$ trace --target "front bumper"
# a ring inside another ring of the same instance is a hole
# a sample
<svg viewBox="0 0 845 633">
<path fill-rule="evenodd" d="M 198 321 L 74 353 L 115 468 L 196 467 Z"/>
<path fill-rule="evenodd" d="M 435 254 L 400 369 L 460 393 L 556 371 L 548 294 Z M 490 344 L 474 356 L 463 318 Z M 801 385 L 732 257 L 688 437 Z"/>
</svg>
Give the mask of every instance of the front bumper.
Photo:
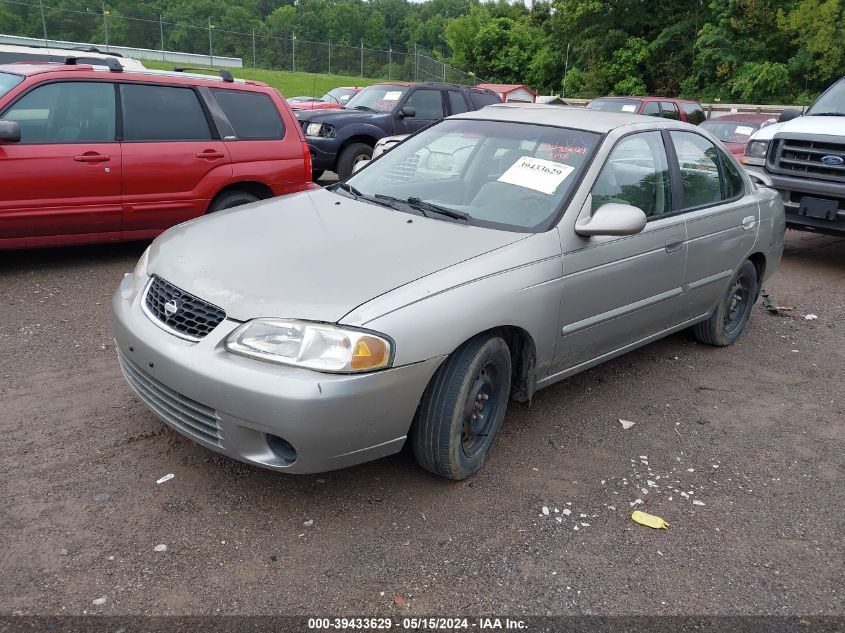
<svg viewBox="0 0 845 633">
<path fill-rule="evenodd" d="M 747 169 L 763 172 L 771 178 L 775 189 L 780 193 L 785 208 L 787 227 L 798 228 L 836 234 L 845 234 L 845 184 L 823 180 L 787 176 L 771 172 L 760 167 L 746 165 Z M 815 218 L 800 214 L 800 205 L 802 196 L 807 196 L 836 201 L 839 206 L 834 219 Z"/>
<path fill-rule="evenodd" d="M 241 323 L 227 319 L 197 344 L 176 337 L 159 328 L 140 310 L 141 292 L 132 297 L 132 276 L 127 275 L 112 300 L 113 324 L 118 355 L 125 378 L 141 400 L 170 427 L 202 445 L 247 463 L 290 473 L 315 473 L 341 468 L 383 457 L 401 450 L 422 393 L 443 357 L 369 374 L 348 375 L 326 374 L 272 364 L 230 354 L 223 347 L 224 340 Z M 297 451 L 293 460 L 273 436 L 290 444 Z"/>
<path fill-rule="evenodd" d="M 335 171 L 338 152 L 341 144 L 339 140 L 334 138 L 312 137 L 306 137 L 306 141 L 308 145 L 312 161 L 312 168 L 315 170 L 322 170 Z"/>
</svg>

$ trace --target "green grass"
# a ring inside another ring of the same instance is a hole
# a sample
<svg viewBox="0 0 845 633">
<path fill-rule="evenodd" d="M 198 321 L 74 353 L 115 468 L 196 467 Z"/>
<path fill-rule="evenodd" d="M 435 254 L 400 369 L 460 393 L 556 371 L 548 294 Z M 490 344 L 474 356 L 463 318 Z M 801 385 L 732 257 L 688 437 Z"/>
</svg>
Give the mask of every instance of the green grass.
<svg viewBox="0 0 845 633">
<path fill-rule="evenodd" d="M 319 74 L 242 68 L 231 68 L 233 75 L 237 78 L 261 81 L 280 90 L 285 97 L 291 97 L 305 95 L 321 96 L 330 89 L 340 86 L 365 86 L 384 81 L 384 79 L 354 77 L 342 75 Z M 142 60 L 145 66 L 152 69 L 171 70 L 179 64 L 171 62 L 164 62 L 148 60 Z"/>
</svg>

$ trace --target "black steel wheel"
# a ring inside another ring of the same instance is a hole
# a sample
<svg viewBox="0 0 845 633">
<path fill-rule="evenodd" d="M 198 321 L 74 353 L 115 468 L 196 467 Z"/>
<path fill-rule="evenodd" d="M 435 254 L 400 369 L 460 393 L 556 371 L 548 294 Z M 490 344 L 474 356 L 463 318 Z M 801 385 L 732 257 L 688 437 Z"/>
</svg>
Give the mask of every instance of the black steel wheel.
<svg viewBox="0 0 845 633">
<path fill-rule="evenodd" d="M 739 337 L 750 317 L 752 309 L 757 297 L 758 283 L 756 266 L 750 261 L 745 261 L 736 272 L 732 278 L 725 293 L 710 318 L 694 326 L 693 333 L 699 341 L 716 346 L 725 346 L 733 344 Z"/>
</svg>

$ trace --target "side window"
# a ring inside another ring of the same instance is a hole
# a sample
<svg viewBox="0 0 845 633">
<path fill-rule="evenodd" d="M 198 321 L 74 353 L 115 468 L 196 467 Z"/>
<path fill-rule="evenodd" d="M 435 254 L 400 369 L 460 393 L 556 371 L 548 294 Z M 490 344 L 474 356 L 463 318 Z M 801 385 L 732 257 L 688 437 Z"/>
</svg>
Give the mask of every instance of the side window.
<svg viewBox="0 0 845 633">
<path fill-rule="evenodd" d="M 681 105 L 686 116 L 688 122 L 694 125 L 698 125 L 706 119 L 706 115 L 700 105 L 696 103 L 686 103 Z"/>
<path fill-rule="evenodd" d="M 648 101 L 645 105 L 642 112 L 643 115 L 654 116 L 661 116 L 660 107 L 659 103 L 654 101 Z"/>
<path fill-rule="evenodd" d="M 21 129 L 21 144 L 115 142 L 115 103 L 114 84 L 107 82 L 60 82 L 47 84 L 36 88 L 23 96 L 8 109 L 0 118 L 18 122 Z"/>
<path fill-rule="evenodd" d="M 698 134 L 690 132 L 671 131 L 670 134 L 679 162 L 682 183 L 683 201 L 684 208 L 691 208 L 715 204 L 722 200 L 722 188 L 719 165 L 719 152 L 711 142 Z"/>
<path fill-rule="evenodd" d="M 212 136 L 207 119 L 196 94 L 191 88 L 140 84 L 120 84 L 121 93 L 124 139 L 128 141 L 177 141 L 210 140 Z"/>
<path fill-rule="evenodd" d="M 263 93 L 256 93 L 238 90 L 212 89 L 213 93 L 231 124 L 238 138 L 242 140 L 270 140 L 284 138 L 285 128 L 276 106 L 268 95 Z"/>
<path fill-rule="evenodd" d="M 415 108 L 416 112 L 415 118 L 418 120 L 439 120 L 444 116 L 441 92 L 437 90 L 424 89 L 413 92 L 404 105 Z"/>
<path fill-rule="evenodd" d="M 592 211 L 604 204 L 611 202 L 630 204 L 643 210 L 647 217 L 652 218 L 671 211 L 670 180 L 666 153 L 660 132 L 645 132 L 631 135 L 620 140 L 610 154 L 593 187 L 592 194 Z"/>
<path fill-rule="evenodd" d="M 738 170 L 724 152 L 719 150 L 718 155 L 721 161 L 723 181 L 723 199 L 728 200 L 744 195 L 745 185 L 743 180 Z"/>
<path fill-rule="evenodd" d="M 496 94 L 492 92 L 477 90 L 470 90 L 470 96 L 475 109 L 480 109 L 486 106 L 498 103 L 501 103 L 501 98 Z"/>
<path fill-rule="evenodd" d="M 661 102 L 662 116 L 665 118 L 676 120 L 680 120 L 680 114 L 678 108 L 676 104 L 672 102 Z"/>
<path fill-rule="evenodd" d="M 469 110 L 464 97 L 460 92 L 450 90 L 448 92 L 451 109 L 451 114 L 457 114 L 465 112 Z"/>
</svg>

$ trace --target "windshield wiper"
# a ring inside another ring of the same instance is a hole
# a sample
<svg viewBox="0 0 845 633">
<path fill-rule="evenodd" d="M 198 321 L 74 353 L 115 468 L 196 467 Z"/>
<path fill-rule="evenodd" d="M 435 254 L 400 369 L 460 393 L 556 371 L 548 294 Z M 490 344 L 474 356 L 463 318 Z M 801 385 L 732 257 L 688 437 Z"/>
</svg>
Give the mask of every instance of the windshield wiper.
<svg viewBox="0 0 845 633">
<path fill-rule="evenodd" d="M 806 113 L 810 116 L 845 116 L 845 113 L 841 112 L 824 112 L 820 113 Z"/>
<path fill-rule="evenodd" d="M 413 196 L 403 199 L 383 194 L 375 194 L 374 197 L 382 200 L 405 205 L 420 212 L 424 217 L 430 217 L 429 213 L 435 213 L 449 217 L 453 219 L 468 222 L 471 216 L 469 214 L 457 211 L 449 208 L 424 201 L 419 198 Z"/>
<path fill-rule="evenodd" d="M 395 208 L 391 201 L 377 194 L 373 196 L 363 193 L 348 183 L 343 182 L 330 185 L 325 188 L 333 191 L 339 189 L 352 195 L 357 200 L 362 200 L 384 207 L 394 209 Z"/>
<path fill-rule="evenodd" d="M 357 199 L 366 197 L 361 192 L 354 187 L 344 182 L 340 182 L 329 186 L 328 188 L 333 191 L 337 189 L 344 191 L 349 193 Z"/>
</svg>

